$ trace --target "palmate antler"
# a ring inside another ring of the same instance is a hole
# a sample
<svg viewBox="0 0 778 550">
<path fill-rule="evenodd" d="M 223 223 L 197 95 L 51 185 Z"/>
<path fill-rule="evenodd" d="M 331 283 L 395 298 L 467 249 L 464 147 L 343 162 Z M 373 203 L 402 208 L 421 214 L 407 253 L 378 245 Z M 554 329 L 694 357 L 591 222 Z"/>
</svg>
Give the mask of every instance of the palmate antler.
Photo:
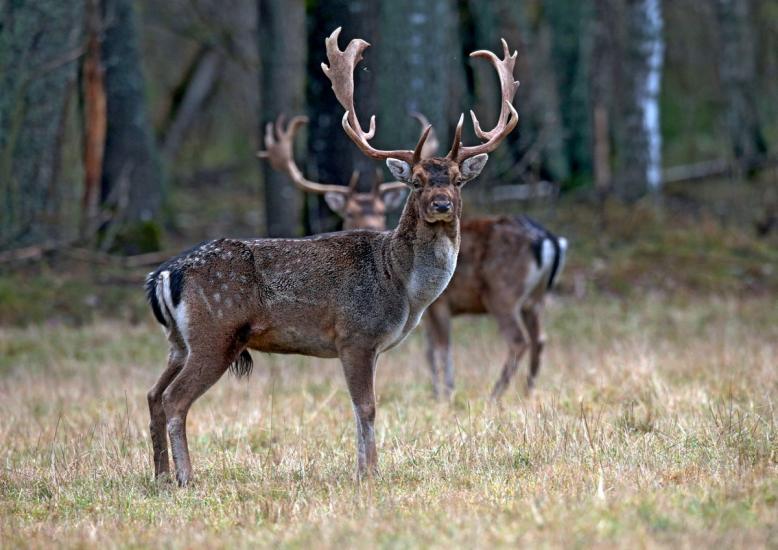
<svg viewBox="0 0 778 550">
<path fill-rule="evenodd" d="M 430 132 L 431 126 L 427 126 L 422 133 L 414 151 L 406 150 L 385 151 L 373 148 L 369 143 L 376 133 L 375 116 L 371 116 L 368 133 L 363 130 L 356 115 L 354 103 L 354 69 L 361 60 L 364 51 L 370 44 L 360 39 L 353 39 L 343 51 L 338 48 L 337 40 L 342 28 L 338 27 L 325 41 L 327 55 L 330 65 L 321 64 L 323 71 L 330 80 L 337 99 L 346 111 L 342 120 L 344 130 L 365 155 L 378 159 L 397 158 L 413 165 L 423 158 L 423 148 Z M 446 158 L 459 162 L 479 154 L 493 151 L 516 125 L 518 121 L 518 114 L 512 105 L 512 101 L 519 83 L 513 80 L 513 73 L 517 52 L 510 54 L 507 44 L 503 38 L 504 59 L 500 59 L 491 51 L 481 50 L 471 53 L 471 57 L 483 57 L 488 59 L 497 70 L 501 85 L 502 102 L 501 111 L 496 126 L 490 131 L 483 131 L 473 111 L 471 113 L 476 135 L 485 142 L 479 145 L 468 147 L 462 146 L 461 139 L 463 116 L 460 117 L 455 134 L 454 143 Z"/>
<path fill-rule="evenodd" d="M 467 147 L 461 145 L 461 138 L 464 116 L 461 115 L 456 128 L 453 144 L 446 158 L 459 162 L 476 155 L 493 151 L 510 132 L 514 129 L 518 122 L 518 114 L 511 103 L 520 83 L 513 80 L 513 73 L 517 54 L 516 50 L 511 56 L 506 40 L 501 39 L 504 55 L 501 61 L 493 52 L 486 50 L 479 50 L 470 54 L 471 57 L 480 57 L 488 59 L 497 70 L 500 81 L 502 100 L 501 110 L 496 126 L 488 132 L 483 131 L 475 114 L 472 110 L 470 112 L 475 132 L 478 138 L 487 141 L 479 145 Z"/>
<path fill-rule="evenodd" d="M 257 156 L 268 160 L 274 170 L 287 174 L 294 184 L 302 191 L 323 194 L 332 192 L 341 193 L 346 195 L 358 192 L 359 171 L 354 170 L 347 185 L 337 185 L 314 182 L 305 178 L 294 160 L 293 149 L 295 135 L 301 126 L 308 123 L 307 117 L 301 116 L 294 116 L 285 127 L 285 116 L 281 113 L 275 123 L 267 123 L 265 129 L 264 143 L 267 150 L 257 152 Z M 379 196 L 390 190 L 407 188 L 406 184 L 395 181 L 383 183 L 381 173 L 378 170 L 371 192 Z"/>
<path fill-rule="evenodd" d="M 282 173 L 286 173 L 297 187 L 304 191 L 322 194 L 330 192 L 342 193 L 346 194 L 356 187 L 356 182 L 359 176 L 358 172 L 353 172 L 349 186 L 325 184 L 311 181 L 305 178 L 295 162 L 293 154 L 293 144 L 295 135 L 299 128 L 308 122 L 307 116 L 296 116 L 291 119 L 288 126 L 284 127 L 285 116 L 281 113 L 275 123 L 266 123 L 264 141 L 266 150 L 257 152 L 258 157 L 268 159 L 273 169 Z"/>
<path fill-rule="evenodd" d="M 337 99 L 346 111 L 342 120 L 342 125 L 347 134 L 366 156 L 380 160 L 391 158 L 400 159 L 412 164 L 417 163 L 421 158 L 421 151 L 429 131 L 430 126 L 423 132 L 414 150 L 396 150 L 390 151 L 375 149 L 368 142 L 375 134 L 375 115 L 371 116 L 369 131 L 364 132 L 356 115 L 354 104 L 354 80 L 353 75 L 355 67 L 362 59 L 362 53 L 370 44 L 360 39 L 353 39 L 343 51 L 339 49 L 337 41 L 342 27 L 338 27 L 325 41 L 327 55 L 330 65 L 321 64 L 324 73 L 330 80 Z"/>
</svg>

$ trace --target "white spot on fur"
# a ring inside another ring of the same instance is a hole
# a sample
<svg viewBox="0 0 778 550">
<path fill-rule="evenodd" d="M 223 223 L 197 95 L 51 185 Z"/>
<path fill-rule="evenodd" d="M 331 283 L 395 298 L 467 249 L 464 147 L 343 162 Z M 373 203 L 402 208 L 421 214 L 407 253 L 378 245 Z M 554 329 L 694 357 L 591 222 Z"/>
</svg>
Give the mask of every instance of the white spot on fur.
<svg viewBox="0 0 778 550">
<path fill-rule="evenodd" d="M 210 314 L 211 312 L 212 314 L 212 307 L 202 287 L 198 287 L 198 293 L 201 298 L 205 304 Z"/>
<path fill-rule="evenodd" d="M 221 297 L 220 293 L 217 292 L 213 294 L 213 298 L 216 303 L 218 303 L 221 301 Z"/>
</svg>

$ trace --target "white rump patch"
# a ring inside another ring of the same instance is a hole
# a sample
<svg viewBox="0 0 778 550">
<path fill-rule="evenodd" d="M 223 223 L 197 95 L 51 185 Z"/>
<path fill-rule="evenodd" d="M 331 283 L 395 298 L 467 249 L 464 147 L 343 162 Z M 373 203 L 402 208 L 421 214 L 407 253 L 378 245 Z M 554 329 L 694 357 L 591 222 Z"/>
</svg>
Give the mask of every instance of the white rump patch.
<svg viewBox="0 0 778 550">
<path fill-rule="evenodd" d="M 544 271 L 548 271 L 552 268 L 554 260 L 555 254 L 555 248 L 553 242 L 547 238 L 543 240 L 541 254 L 541 258 L 542 268 Z"/>
<path fill-rule="evenodd" d="M 188 328 L 188 321 L 186 305 L 182 299 L 178 305 L 174 307 L 170 285 L 170 272 L 166 270 L 160 273 L 162 284 L 158 286 L 158 293 L 161 286 L 162 298 L 165 306 L 164 311 L 167 318 L 168 312 L 173 315 L 172 324 L 174 324 L 181 336 L 184 342 L 188 344 L 187 336 Z"/>
</svg>

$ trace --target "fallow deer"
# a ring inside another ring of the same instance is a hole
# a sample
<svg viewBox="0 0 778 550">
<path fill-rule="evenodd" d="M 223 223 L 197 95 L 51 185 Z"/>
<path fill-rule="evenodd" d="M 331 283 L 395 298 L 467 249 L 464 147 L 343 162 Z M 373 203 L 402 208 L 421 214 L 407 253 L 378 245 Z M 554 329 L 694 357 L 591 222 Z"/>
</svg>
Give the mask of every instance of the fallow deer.
<svg viewBox="0 0 778 550">
<path fill-rule="evenodd" d="M 491 393 L 492 399 L 499 400 L 518 368 L 521 357 L 528 348 L 530 356 L 526 393 L 531 391 L 540 368 L 541 354 L 546 340 L 542 326 L 542 312 L 546 294 L 553 285 L 564 265 L 567 247 L 566 239 L 556 236 L 529 218 L 500 216 L 462 221 L 461 229 L 461 244 L 457 268 L 451 281 L 441 296 L 428 307 L 424 320 L 428 342 L 427 357 L 432 377 L 434 397 L 439 397 L 439 367 L 442 363 L 446 394 L 450 397 L 454 388 L 454 368 L 451 350 L 451 317 L 463 314 L 491 314 L 497 321 L 499 330 L 508 347 L 508 355 L 499 378 Z"/>
<path fill-rule="evenodd" d="M 294 160 L 294 138 L 299 128 L 309 121 L 305 116 L 294 116 L 286 127 L 283 114 L 278 117 L 275 125 L 267 123 L 264 139 L 266 150 L 258 153 L 258 157 L 267 159 L 274 170 L 287 174 L 294 185 L 303 191 L 324 195 L 325 201 L 330 208 L 343 219 L 343 229 L 370 229 L 382 231 L 386 228 L 386 214 L 402 205 L 408 186 L 402 182 L 382 182 L 381 172 L 377 171 L 372 190 L 367 193 L 357 190 L 359 172 L 353 171 L 349 185 L 334 185 L 311 181 L 306 178 Z"/>
<path fill-rule="evenodd" d="M 187 485 L 192 474 L 186 434 L 186 418 L 191 405 L 231 367 L 238 374 L 248 374 L 252 366 L 249 349 L 275 353 L 292 353 L 341 360 L 356 419 L 357 471 L 359 479 L 378 470 L 374 431 L 375 407 L 374 380 L 377 356 L 400 343 L 418 323 L 426 307 L 440 295 L 453 275 L 460 241 L 461 186 L 479 174 L 491 153 L 517 124 L 518 116 L 511 103 L 518 83 L 513 81 L 514 57 L 503 40 L 504 58 L 483 50 L 470 54 L 490 60 L 501 80 L 502 106 L 496 127 L 484 132 L 472 114 L 475 131 L 482 143 L 474 146 L 461 145 L 462 116 L 460 120 L 449 155 L 422 160 L 421 151 L 429 132 L 425 130 L 414 150 L 377 150 L 368 143 L 375 133 L 375 120 L 372 116 L 368 133 L 363 130 L 355 114 L 353 72 L 369 43 L 354 38 L 343 51 L 338 46 L 339 27 L 325 41 L 329 65 L 321 65 L 345 111 L 341 126 L 364 154 L 372 158 L 385 160 L 394 176 L 412 188 L 396 229 L 387 232 L 347 231 L 302 239 L 221 239 L 204 243 L 166 262 L 147 277 L 146 292 L 156 319 L 165 327 L 170 347 L 168 366 L 148 394 L 155 473 L 158 477 L 169 472 L 166 427 L 179 485 Z"/>
<path fill-rule="evenodd" d="M 564 264 L 567 246 L 566 239 L 558 237 L 529 218 L 501 216 L 466 220 L 461 223 L 461 242 L 457 269 L 447 289 L 428 309 L 424 317 L 427 340 L 427 360 L 431 372 L 434 397 L 439 398 L 441 371 L 447 396 L 454 390 L 454 367 L 451 349 L 451 317 L 462 314 L 491 314 L 496 320 L 501 334 L 508 346 L 508 357 L 491 394 L 493 399 L 499 399 L 517 370 L 522 354 L 529 349 L 529 368 L 526 390 L 531 391 L 540 368 L 545 338 L 542 326 L 542 312 L 546 293 L 552 287 Z M 302 190 L 324 194 L 330 207 L 344 218 L 344 229 L 385 229 L 387 205 L 399 195 L 395 182 L 374 187 L 373 193 L 357 193 L 354 186 L 357 178 L 353 174 L 350 186 L 314 184 L 305 179 L 293 159 L 293 141 L 297 129 L 306 122 L 304 117 L 294 117 L 286 128 L 281 115 L 274 126 L 269 123 L 266 128 L 265 145 L 267 150 L 260 152 L 260 157 L 268 158 L 275 170 L 287 173 L 291 180 Z M 432 157 L 437 152 L 437 140 L 431 129 L 421 153 L 422 158 Z M 422 125 L 422 133 L 429 124 L 422 114 L 413 114 Z"/>
</svg>

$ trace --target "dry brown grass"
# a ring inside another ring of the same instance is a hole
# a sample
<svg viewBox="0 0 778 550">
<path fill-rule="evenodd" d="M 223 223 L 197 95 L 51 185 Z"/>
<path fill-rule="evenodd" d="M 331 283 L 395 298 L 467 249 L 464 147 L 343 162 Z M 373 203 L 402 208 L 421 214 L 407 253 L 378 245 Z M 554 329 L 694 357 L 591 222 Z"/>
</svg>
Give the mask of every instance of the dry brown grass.
<svg viewBox="0 0 778 550">
<path fill-rule="evenodd" d="M 353 418 L 337 362 L 255 354 L 255 374 L 248 382 L 226 377 L 193 407 L 188 424 L 196 479 L 186 490 L 152 482 L 145 393 L 164 366 L 164 339 L 156 326 L 104 322 L 77 328 L 54 326 L 0 330 L 0 546 L 248 546 L 278 544 L 301 547 L 384 546 L 388 547 L 525 545 L 540 546 L 778 546 L 778 437 L 775 406 L 778 395 L 778 312 L 775 300 L 683 299 L 651 295 L 622 302 L 594 296 L 582 302 L 559 300 L 549 310 L 550 342 L 536 395 L 525 401 L 515 384 L 499 409 L 485 402 L 505 352 L 490 321 L 474 318 L 457 320 L 455 336 L 459 391 L 452 405 L 431 402 L 420 334 L 380 360 L 377 435 L 382 473 L 373 483 L 356 486 L 353 473 Z"/>
</svg>

